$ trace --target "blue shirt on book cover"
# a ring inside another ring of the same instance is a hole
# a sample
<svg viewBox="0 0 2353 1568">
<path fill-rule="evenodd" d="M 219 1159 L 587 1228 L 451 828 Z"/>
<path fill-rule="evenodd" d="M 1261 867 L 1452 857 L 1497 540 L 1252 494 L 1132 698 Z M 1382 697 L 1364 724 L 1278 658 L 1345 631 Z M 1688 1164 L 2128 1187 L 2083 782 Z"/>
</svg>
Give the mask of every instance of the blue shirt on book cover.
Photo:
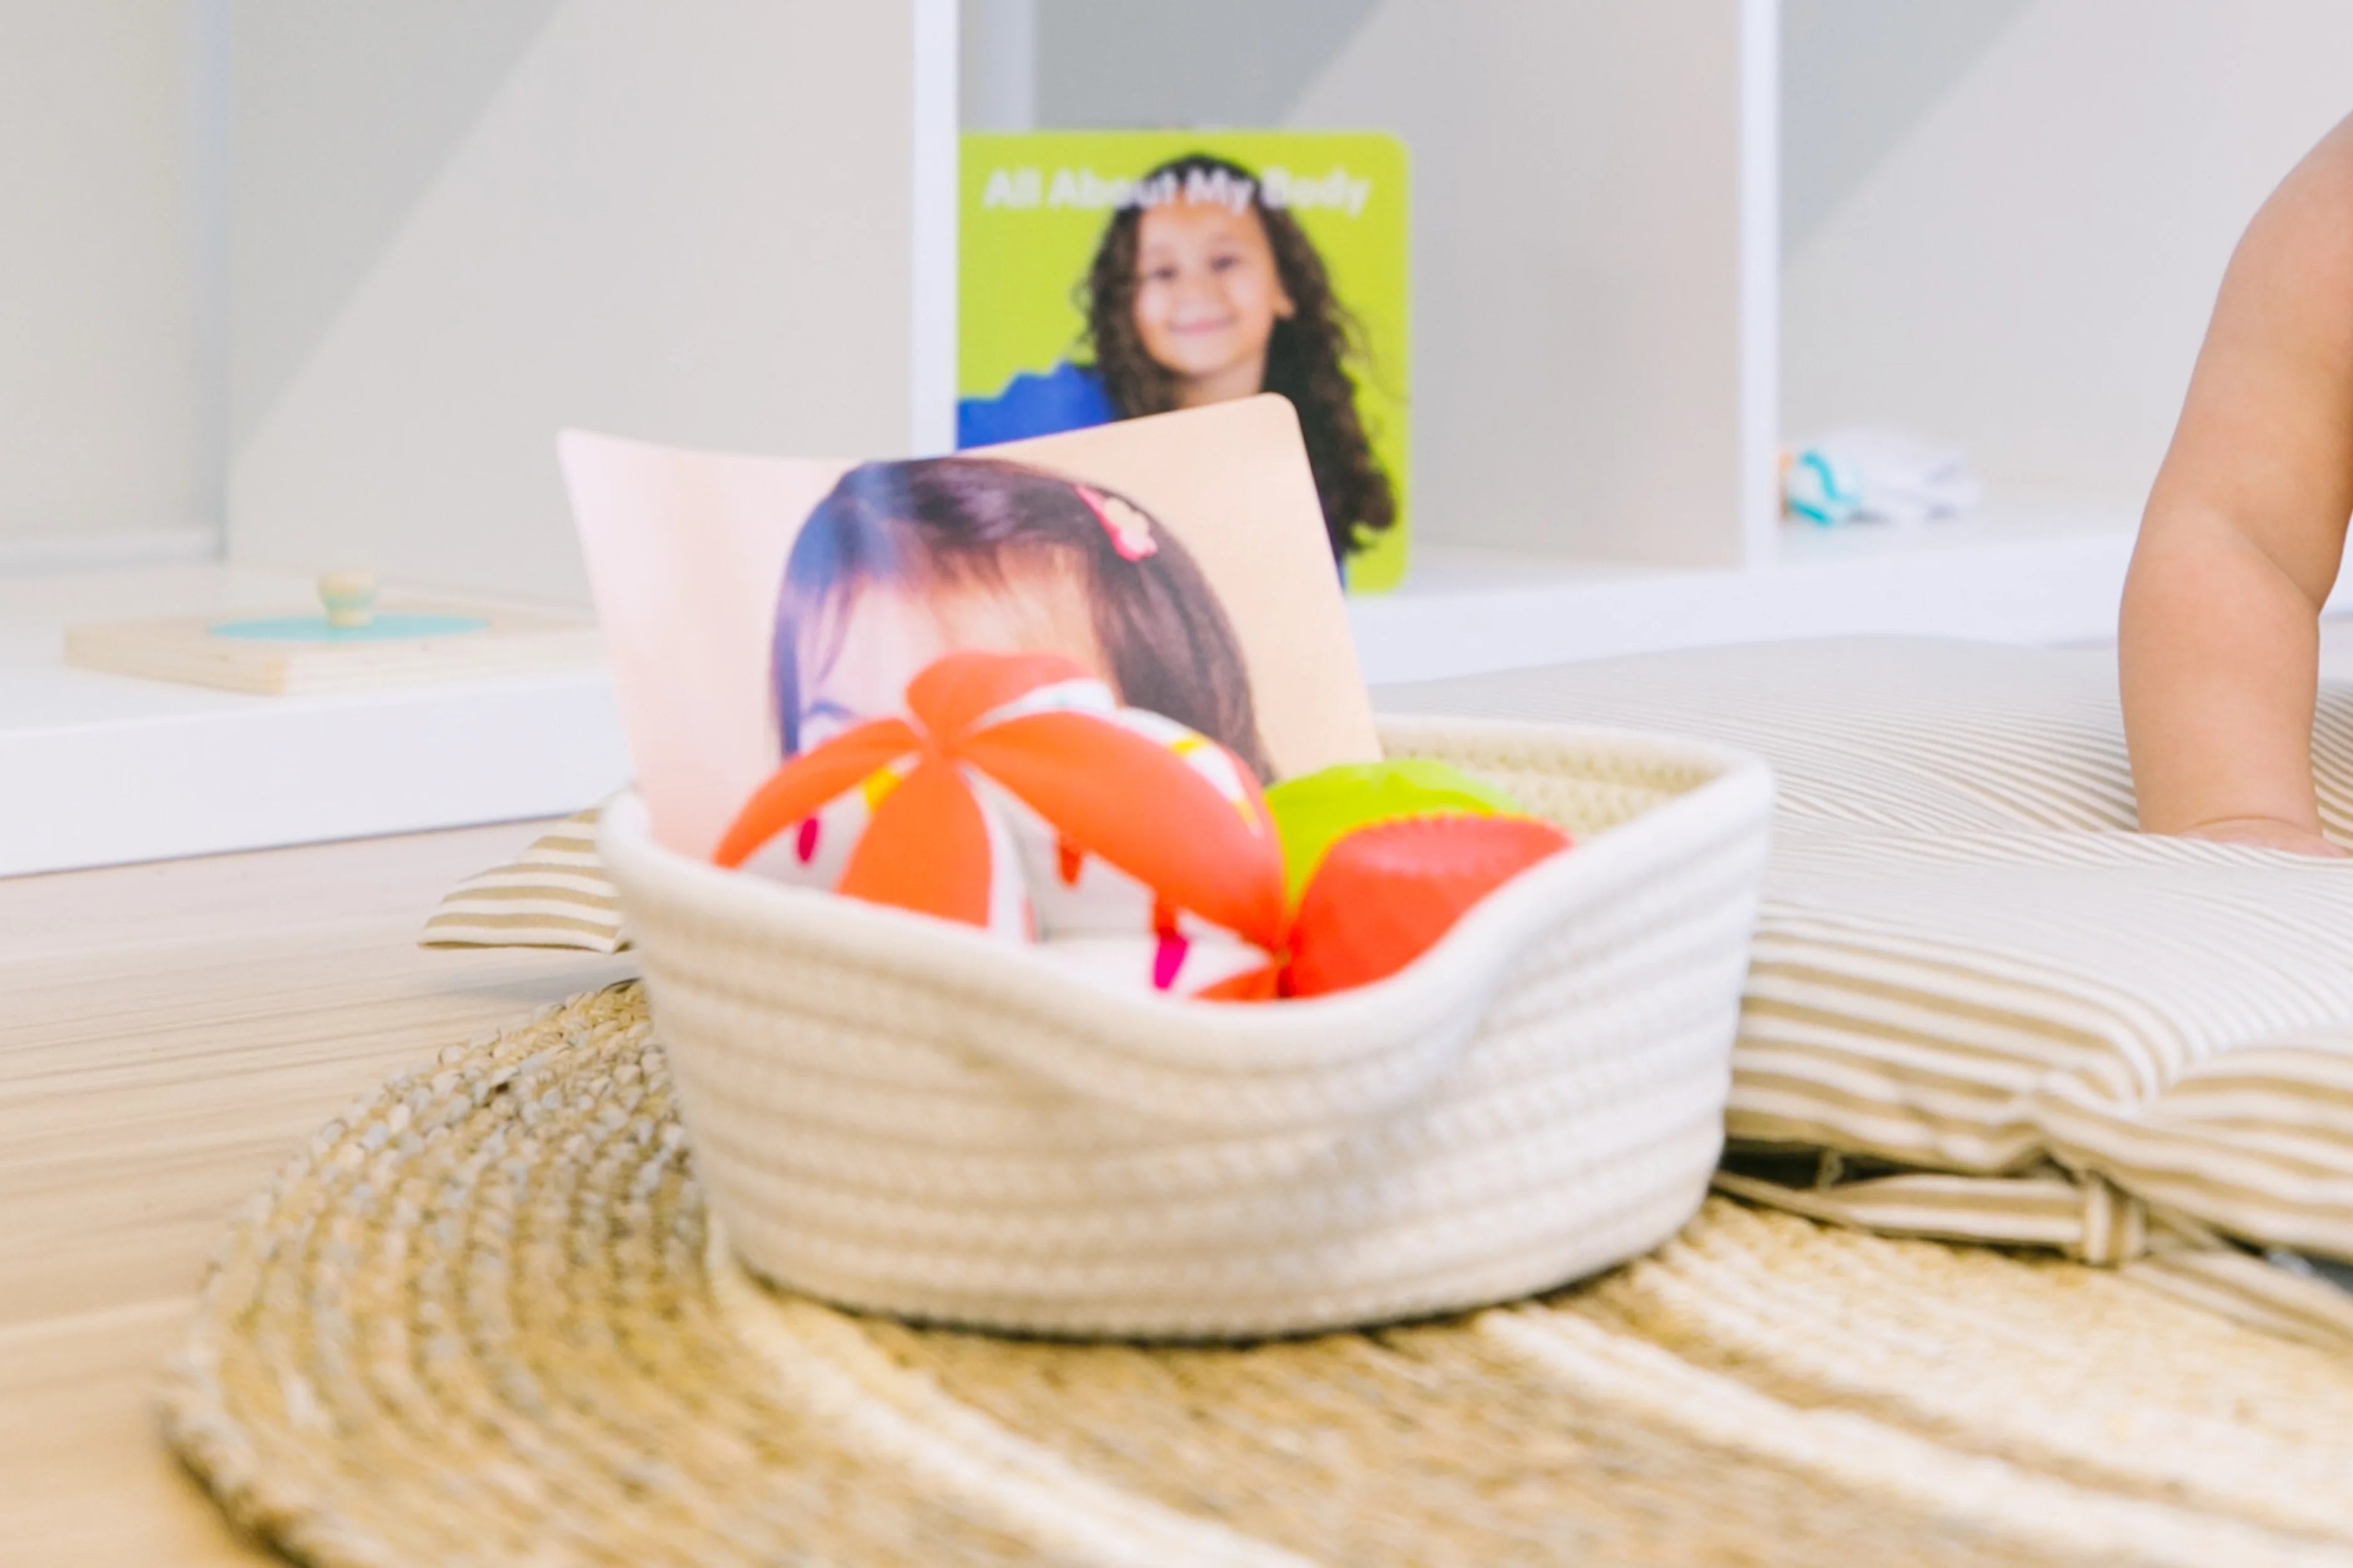
<svg viewBox="0 0 2353 1568">
<path fill-rule="evenodd" d="M 956 446 L 960 448 L 988 445 L 1113 423 L 1117 414 L 1095 370 L 1063 361 L 1045 374 L 1018 373 L 995 397 L 961 398 L 958 405 Z"/>
</svg>

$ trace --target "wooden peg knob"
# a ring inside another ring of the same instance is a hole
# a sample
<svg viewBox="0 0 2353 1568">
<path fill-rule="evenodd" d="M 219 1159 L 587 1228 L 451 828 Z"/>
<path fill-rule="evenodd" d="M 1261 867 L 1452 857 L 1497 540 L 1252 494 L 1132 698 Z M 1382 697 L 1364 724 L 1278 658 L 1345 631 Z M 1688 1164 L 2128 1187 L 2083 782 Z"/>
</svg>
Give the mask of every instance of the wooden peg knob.
<svg viewBox="0 0 2353 1568">
<path fill-rule="evenodd" d="M 376 577 L 373 572 L 356 570 L 330 573 L 319 578 L 318 591 L 330 628 L 355 629 L 368 626 L 375 618 L 378 588 Z"/>
</svg>

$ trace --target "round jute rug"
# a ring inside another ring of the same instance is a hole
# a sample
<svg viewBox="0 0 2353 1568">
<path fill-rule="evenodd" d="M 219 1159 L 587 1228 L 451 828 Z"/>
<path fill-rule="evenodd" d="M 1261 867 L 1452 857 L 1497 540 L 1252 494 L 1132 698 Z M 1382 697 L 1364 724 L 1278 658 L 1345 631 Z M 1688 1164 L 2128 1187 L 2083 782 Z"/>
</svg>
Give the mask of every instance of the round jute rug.
<svg viewBox="0 0 2353 1568">
<path fill-rule="evenodd" d="M 767 1291 L 715 1247 L 637 988 L 583 996 L 378 1091 L 326 1128 L 236 1223 L 165 1394 L 170 1439 L 237 1522 L 290 1556 L 326 1568 L 507 1564 L 2353 1564 L 2353 1360 L 2244 1329 L 2109 1274 L 2068 1264 L 1860 1235 L 1715 1200 L 1659 1254 L 1552 1298 L 1442 1321 L 1231 1349 L 1015 1342 L 868 1320 Z"/>
</svg>

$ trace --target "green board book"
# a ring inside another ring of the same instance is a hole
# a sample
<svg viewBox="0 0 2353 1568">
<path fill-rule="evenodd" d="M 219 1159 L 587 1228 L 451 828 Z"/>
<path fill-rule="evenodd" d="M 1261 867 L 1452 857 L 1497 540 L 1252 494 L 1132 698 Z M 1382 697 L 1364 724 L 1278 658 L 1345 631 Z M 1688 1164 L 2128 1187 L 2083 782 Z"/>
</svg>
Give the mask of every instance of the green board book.
<svg viewBox="0 0 2353 1568">
<path fill-rule="evenodd" d="M 1366 132 L 1155 132 L 972 133 L 963 137 L 959 249 L 959 446 L 988 445 L 1271 390 L 1289 397 L 1298 414 L 1331 536 L 1352 593 L 1383 592 L 1402 578 L 1408 557 L 1408 186 L 1405 148 L 1391 136 Z"/>
</svg>

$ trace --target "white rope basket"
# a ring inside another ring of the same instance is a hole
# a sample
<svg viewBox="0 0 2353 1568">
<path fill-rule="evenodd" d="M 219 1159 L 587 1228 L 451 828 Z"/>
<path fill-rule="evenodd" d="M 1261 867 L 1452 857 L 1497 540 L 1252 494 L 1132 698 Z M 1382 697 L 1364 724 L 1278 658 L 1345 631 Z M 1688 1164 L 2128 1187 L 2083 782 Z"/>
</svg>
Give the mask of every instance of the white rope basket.
<svg viewBox="0 0 2353 1568">
<path fill-rule="evenodd" d="M 1577 848 L 1521 876 L 1474 908 L 1437 947 L 1387 981 L 1315 1000 L 1235 1005 L 1170 999 L 1098 979 L 948 923 L 728 872 L 654 845 L 635 796 L 605 810 L 598 842 L 641 954 L 652 1008 L 714 1215 L 742 1259 L 777 1285 L 856 1309 L 1000 1331 L 1146 1338 L 1247 1338 L 1380 1321 L 1504 1300 L 1567 1282 L 1651 1247 L 1695 1212 L 1719 1152 L 1731 1049 L 1767 844 L 1772 785 L 1763 763 L 1722 747 L 1619 732 L 1519 724 L 1398 721 L 1382 725 L 1389 753 L 1440 758 L 1489 780 L 1579 837 Z"/>
</svg>

